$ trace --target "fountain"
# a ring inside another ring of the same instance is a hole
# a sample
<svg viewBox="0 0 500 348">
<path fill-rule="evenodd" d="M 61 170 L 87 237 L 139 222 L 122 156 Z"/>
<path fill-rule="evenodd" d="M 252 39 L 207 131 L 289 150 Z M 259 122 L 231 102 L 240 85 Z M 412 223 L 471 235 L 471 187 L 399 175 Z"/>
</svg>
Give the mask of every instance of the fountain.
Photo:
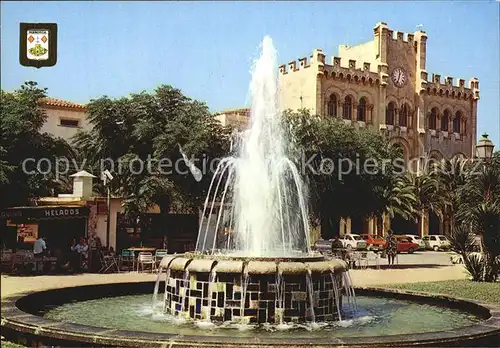
<svg viewBox="0 0 500 348">
<path fill-rule="evenodd" d="M 294 149 L 283 127 L 277 99 L 276 53 L 271 38 L 265 37 L 262 43 L 262 52 L 254 67 L 250 89 L 252 101 L 249 129 L 235 137 L 232 155 L 221 161 L 212 180 L 204 206 L 195 252 L 178 255 L 168 255 L 161 261 L 157 284 L 165 272 L 165 294 L 163 307 L 166 312 L 182 318 L 198 319 L 213 322 L 265 323 L 282 324 L 286 322 L 310 322 L 339 320 L 341 315 L 342 293 L 354 294 L 348 287 L 345 264 L 338 260 L 327 260 L 320 254 L 312 252 L 310 247 L 308 215 L 306 202 L 307 190 L 296 166 L 290 156 Z M 156 285 L 154 299 L 158 298 Z"/>
</svg>

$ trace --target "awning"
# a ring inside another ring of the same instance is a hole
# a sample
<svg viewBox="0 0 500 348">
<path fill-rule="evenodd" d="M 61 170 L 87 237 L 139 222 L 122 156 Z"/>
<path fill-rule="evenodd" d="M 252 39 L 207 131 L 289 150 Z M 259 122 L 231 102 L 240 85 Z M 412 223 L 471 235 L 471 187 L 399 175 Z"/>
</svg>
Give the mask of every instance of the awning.
<svg viewBox="0 0 500 348">
<path fill-rule="evenodd" d="M 25 207 L 17 207 L 7 208 L 1 211 L 0 212 L 0 219 L 13 220 L 23 220 L 27 219 L 34 220 L 57 219 L 80 218 L 88 218 L 90 210 L 87 206 L 76 206 L 66 205 L 64 206 L 47 206 Z"/>
</svg>

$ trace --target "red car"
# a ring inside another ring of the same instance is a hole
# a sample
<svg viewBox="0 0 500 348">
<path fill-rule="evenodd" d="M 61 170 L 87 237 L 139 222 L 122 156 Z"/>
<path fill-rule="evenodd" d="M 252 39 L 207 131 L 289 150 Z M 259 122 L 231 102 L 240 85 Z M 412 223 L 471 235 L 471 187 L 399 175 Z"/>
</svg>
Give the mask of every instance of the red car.
<svg viewBox="0 0 500 348">
<path fill-rule="evenodd" d="M 383 249 L 386 243 L 384 239 L 384 238 L 370 234 L 360 234 L 361 238 L 366 242 L 368 246 L 368 250 L 378 251 Z"/>
<path fill-rule="evenodd" d="M 396 236 L 397 242 L 397 253 L 406 252 L 410 254 L 414 252 L 416 250 L 418 250 L 419 246 L 418 244 L 414 243 L 408 238 L 404 236 Z"/>
</svg>

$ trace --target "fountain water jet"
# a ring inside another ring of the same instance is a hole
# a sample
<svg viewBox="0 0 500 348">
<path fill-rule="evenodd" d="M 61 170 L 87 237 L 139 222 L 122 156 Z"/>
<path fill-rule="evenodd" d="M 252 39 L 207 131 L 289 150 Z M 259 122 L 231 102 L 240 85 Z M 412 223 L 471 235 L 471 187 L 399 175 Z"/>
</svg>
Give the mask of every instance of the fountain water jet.
<svg viewBox="0 0 500 348">
<path fill-rule="evenodd" d="M 251 85 L 252 102 L 249 129 L 235 138 L 234 155 L 222 160 L 215 174 L 206 199 L 196 247 L 197 252 L 212 253 L 217 250 L 224 253 L 257 257 L 274 256 L 287 256 L 293 253 L 310 254 L 308 214 L 305 197 L 307 190 L 294 163 L 287 156 L 290 144 L 283 129 L 281 115 L 278 108 L 276 75 L 276 52 L 270 38 L 265 37 L 262 44 L 262 55 L 255 63 Z M 234 245 L 223 239 L 224 234 L 219 232 L 225 229 L 232 231 L 231 235 Z M 217 211 L 216 207 L 220 207 L 214 219 L 213 212 Z"/>
</svg>

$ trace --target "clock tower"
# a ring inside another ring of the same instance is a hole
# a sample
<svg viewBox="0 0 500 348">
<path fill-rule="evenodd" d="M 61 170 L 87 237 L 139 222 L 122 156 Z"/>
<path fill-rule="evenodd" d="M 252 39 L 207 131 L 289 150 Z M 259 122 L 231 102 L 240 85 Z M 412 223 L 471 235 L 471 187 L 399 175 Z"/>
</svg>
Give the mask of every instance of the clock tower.
<svg viewBox="0 0 500 348">
<path fill-rule="evenodd" d="M 394 117 L 391 123 L 398 124 L 406 124 L 406 127 L 416 128 L 416 117 L 410 117 L 406 112 L 402 115 L 401 110 L 408 107 L 410 112 L 414 111 L 418 108 L 417 73 L 417 51 L 415 48 L 418 44 L 414 34 L 400 32 L 396 32 L 389 28 L 386 23 L 380 22 L 375 26 L 374 31 L 375 40 L 377 47 L 377 54 L 380 64 L 385 67 L 386 83 L 382 88 L 381 94 L 382 100 L 386 100 L 384 107 L 380 112 L 380 123 L 388 123 L 384 121 L 386 112 L 385 107 L 388 103 L 393 102 Z M 407 118 L 401 122 L 400 121 L 401 116 Z M 412 121 L 412 125 L 407 123 Z"/>
</svg>

